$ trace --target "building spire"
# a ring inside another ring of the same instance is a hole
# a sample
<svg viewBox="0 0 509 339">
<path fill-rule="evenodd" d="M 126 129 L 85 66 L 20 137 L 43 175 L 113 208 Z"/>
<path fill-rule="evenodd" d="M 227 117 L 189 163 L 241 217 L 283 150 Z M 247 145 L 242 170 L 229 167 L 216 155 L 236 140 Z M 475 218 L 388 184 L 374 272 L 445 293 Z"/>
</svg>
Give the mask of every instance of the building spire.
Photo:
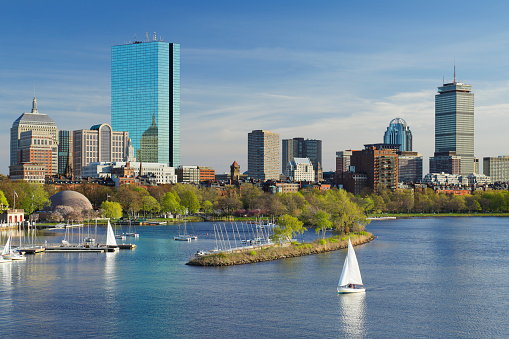
<svg viewBox="0 0 509 339">
<path fill-rule="evenodd" d="M 454 83 L 456 83 L 456 79 L 455 64 L 455 58 L 454 60 Z"/>
<path fill-rule="evenodd" d="M 34 113 L 38 113 L 37 104 L 35 94 L 35 79 L 34 81 L 34 97 L 32 107 L 32 111 L 30 112 Z"/>
<path fill-rule="evenodd" d="M 31 113 L 38 113 L 37 104 L 37 102 L 34 94 L 33 104 L 32 105 L 32 109 Z"/>
</svg>

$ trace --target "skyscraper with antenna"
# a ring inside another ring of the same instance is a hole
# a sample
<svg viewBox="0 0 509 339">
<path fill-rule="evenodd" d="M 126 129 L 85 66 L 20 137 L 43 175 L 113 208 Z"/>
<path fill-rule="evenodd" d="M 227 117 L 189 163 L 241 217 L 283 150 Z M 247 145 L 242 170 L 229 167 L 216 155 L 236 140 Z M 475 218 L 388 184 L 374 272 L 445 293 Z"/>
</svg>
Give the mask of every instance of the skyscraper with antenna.
<svg viewBox="0 0 509 339">
<path fill-rule="evenodd" d="M 438 93 L 435 97 L 435 159 L 430 158 L 430 168 L 436 168 L 436 171 L 450 172 L 445 168 L 437 168 L 435 164 L 444 163 L 444 157 L 456 157 L 461 157 L 460 174 L 465 175 L 474 173 L 474 97 L 471 86 L 464 83 L 457 82 L 456 78 L 455 65 L 454 68 L 454 80 L 450 83 L 444 83 L 438 89 Z M 436 160 L 441 157 L 440 161 Z"/>
<path fill-rule="evenodd" d="M 135 151 L 136 160 L 142 162 L 164 163 L 177 168 L 180 164 L 180 44 L 157 41 L 155 32 L 151 42 L 147 31 L 145 35 L 145 41 L 136 41 L 126 44 L 111 47 L 111 125 L 113 130 L 128 131 Z"/>
</svg>

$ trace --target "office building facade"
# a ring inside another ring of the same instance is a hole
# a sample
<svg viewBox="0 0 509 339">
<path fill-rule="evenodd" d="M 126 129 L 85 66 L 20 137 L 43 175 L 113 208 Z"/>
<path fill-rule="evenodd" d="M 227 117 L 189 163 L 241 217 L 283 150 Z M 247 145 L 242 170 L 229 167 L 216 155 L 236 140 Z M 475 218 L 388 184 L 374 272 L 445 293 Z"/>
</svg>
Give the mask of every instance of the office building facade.
<svg viewBox="0 0 509 339">
<path fill-rule="evenodd" d="M 291 139 L 282 139 L 282 174 L 286 173 L 286 167 L 293 158 L 308 158 L 313 165 L 315 176 L 315 180 L 320 181 L 323 176 L 317 177 L 316 175 L 323 173 L 322 168 L 322 140 L 298 138 Z"/>
<path fill-rule="evenodd" d="M 509 182 L 509 156 L 501 156 L 497 157 L 483 157 L 483 174 L 490 177 L 492 183 L 499 182 Z"/>
<path fill-rule="evenodd" d="M 250 177 L 256 180 L 279 180 L 279 170 L 280 166 L 279 161 L 279 151 L 280 147 L 279 140 L 279 134 L 263 130 L 254 130 L 248 134 L 248 173 Z"/>
<path fill-rule="evenodd" d="M 36 98 L 34 97 L 32 104 L 32 109 L 30 113 L 24 113 L 14 121 L 10 131 L 11 136 L 10 139 L 10 165 L 14 165 L 19 164 L 18 159 L 18 151 L 21 137 L 21 133 L 28 131 L 33 131 L 35 135 L 39 135 L 50 136 L 52 146 L 58 146 L 58 130 L 56 124 L 48 115 L 40 113 L 38 111 Z M 56 153 L 53 158 L 51 154 L 51 170 L 48 170 L 47 165 L 44 171 L 49 175 L 53 175 L 57 174 L 58 166 L 58 160 L 52 161 L 58 157 Z"/>
<path fill-rule="evenodd" d="M 422 155 L 415 152 L 406 152 L 398 151 L 398 162 L 399 182 L 414 183 L 421 182 L 423 175 L 422 164 L 423 166 L 423 159 Z"/>
<path fill-rule="evenodd" d="M 79 130 L 73 131 L 73 174 L 78 177 L 83 177 L 81 171 L 83 167 L 95 162 L 119 162 L 127 160 L 129 140 L 129 133 L 124 131 L 113 131 L 112 127 L 108 124 L 93 125 L 89 130 Z"/>
<path fill-rule="evenodd" d="M 309 158 L 294 158 L 287 164 L 285 176 L 291 180 L 296 182 L 300 182 L 305 181 L 311 182 L 315 180 L 315 174 L 313 166 Z"/>
<path fill-rule="evenodd" d="M 435 156 L 449 152 L 454 152 L 461 160 L 461 175 L 467 175 L 475 172 L 474 163 L 474 95 L 471 90 L 471 86 L 463 83 L 459 83 L 454 80 L 454 82 L 445 84 L 438 88 L 438 93 L 435 97 Z"/>
<path fill-rule="evenodd" d="M 180 45 L 156 40 L 154 35 L 154 41 L 136 42 L 111 47 L 111 126 L 116 130 L 129 132 L 135 152 L 136 160 L 142 162 L 164 163 L 177 168 L 180 164 Z"/>
<path fill-rule="evenodd" d="M 394 118 L 390 123 L 384 135 L 384 143 L 389 144 L 396 144 L 400 145 L 398 150 L 405 152 L 412 151 L 412 133 L 407 125 L 406 121 L 400 118 Z"/>
<path fill-rule="evenodd" d="M 72 175 L 72 164 L 73 158 L 72 154 L 73 148 L 73 140 L 72 131 L 60 130 L 58 133 L 59 137 L 58 152 L 58 174 L 63 175 Z"/>
</svg>

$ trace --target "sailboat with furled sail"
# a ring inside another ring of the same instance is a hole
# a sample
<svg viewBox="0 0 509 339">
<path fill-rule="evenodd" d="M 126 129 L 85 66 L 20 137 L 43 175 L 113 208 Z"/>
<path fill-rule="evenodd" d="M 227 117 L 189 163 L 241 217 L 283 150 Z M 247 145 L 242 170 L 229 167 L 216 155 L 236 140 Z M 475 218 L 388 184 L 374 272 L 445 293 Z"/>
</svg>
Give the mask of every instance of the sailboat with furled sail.
<svg viewBox="0 0 509 339">
<path fill-rule="evenodd" d="M 339 280 L 337 289 L 338 293 L 342 294 L 347 293 L 354 293 L 365 292 L 365 288 L 364 288 L 357 259 L 350 239 L 348 239 L 348 251 L 345 260 L 342 272 Z"/>
</svg>

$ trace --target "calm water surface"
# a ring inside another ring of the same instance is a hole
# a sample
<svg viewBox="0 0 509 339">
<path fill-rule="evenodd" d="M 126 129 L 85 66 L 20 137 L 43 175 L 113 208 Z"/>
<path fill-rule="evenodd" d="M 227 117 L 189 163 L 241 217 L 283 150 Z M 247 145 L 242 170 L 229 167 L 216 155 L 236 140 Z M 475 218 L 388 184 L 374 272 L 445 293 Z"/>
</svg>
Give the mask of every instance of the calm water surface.
<svg viewBox="0 0 509 339">
<path fill-rule="evenodd" d="M 27 261 L 0 264 L 0 332 L 9 337 L 189 337 L 193 338 L 342 337 L 372 338 L 401 337 L 451 337 L 472 338 L 509 336 L 509 286 L 509 259 L 507 245 L 509 238 L 509 218 L 430 218 L 426 219 L 375 221 L 366 228 L 378 237 L 371 243 L 355 247 L 367 293 L 358 295 L 337 295 L 336 288 L 346 252 L 342 251 L 264 263 L 221 268 L 190 267 L 183 264 L 198 250 L 215 248 L 212 222 L 193 224 L 192 229 L 200 238 L 190 243 L 173 241 L 173 236 L 178 234 L 178 226 L 139 227 L 136 250 L 102 254 L 87 253 L 75 254 L 46 253 L 28 257 Z M 58 242 L 62 237 L 61 233 L 56 236 L 40 236 L 41 241 Z M 313 238 L 311 231 L 305 238 Z"/>
</svg>

